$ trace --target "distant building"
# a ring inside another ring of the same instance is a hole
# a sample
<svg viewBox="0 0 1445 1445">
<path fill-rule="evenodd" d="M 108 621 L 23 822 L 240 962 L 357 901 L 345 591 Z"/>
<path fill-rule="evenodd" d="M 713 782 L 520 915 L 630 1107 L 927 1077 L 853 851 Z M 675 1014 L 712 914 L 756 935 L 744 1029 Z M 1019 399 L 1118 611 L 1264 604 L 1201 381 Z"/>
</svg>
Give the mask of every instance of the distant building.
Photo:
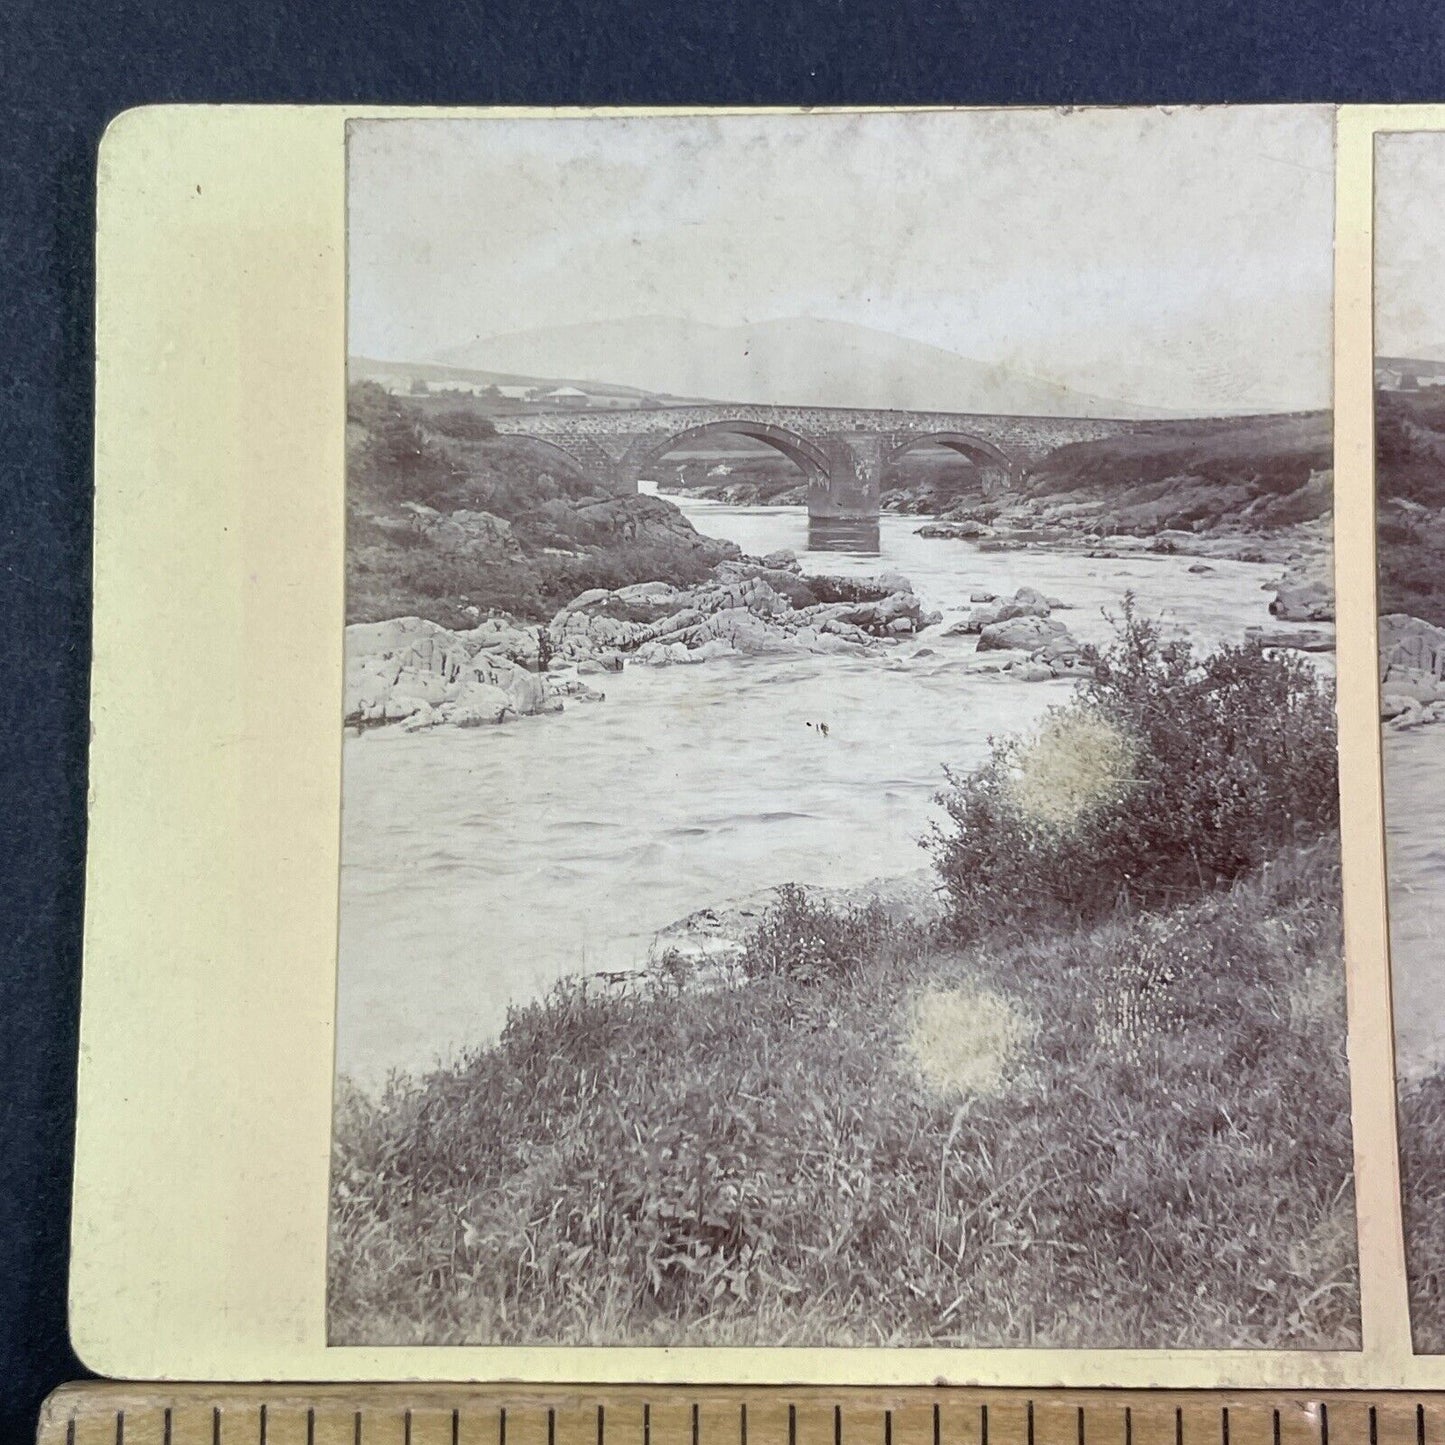
<svg viewBox="0 0 1445 1445">
<path fill-rule="evenodd" d="M 563 387 L 543 394 L 540 399 L 549 404 L 564 407 L 571 407 L 582 408 L 589 405 L 589 396 L 583 391 L 574 387 Z"/>
</svg>

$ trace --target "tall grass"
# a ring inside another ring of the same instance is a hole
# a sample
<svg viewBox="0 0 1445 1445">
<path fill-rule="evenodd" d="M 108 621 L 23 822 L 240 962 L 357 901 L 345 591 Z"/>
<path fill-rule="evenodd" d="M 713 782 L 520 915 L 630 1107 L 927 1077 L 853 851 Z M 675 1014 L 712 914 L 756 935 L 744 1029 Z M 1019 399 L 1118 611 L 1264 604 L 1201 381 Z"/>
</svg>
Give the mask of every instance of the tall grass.
<svg viewBox="0 0 1445 1445">
<path fill-rule="evenodd" d="M 1355 1347 L 1358 1337 L 1336 840 L 1327 837 L 1173 911 L 1122 908 L 1090 925 L 1022 936 L 1012 946 L 960 949 L 878 923 L 847 967 L 783 967 L 780 939 L 810 918 L 785 896 L 751 951 L 776 963 L 706 993 L 660 984 L 620 993 L 566 980 L 541 1001 L 512 1011 L 499 1043 L 422 1079 L 396 1078 L 377 1099 L 346 1088 L 337 1106 L 329 1317 L 333 1342 L 957 1344 L 1080 1347 Z"/>
</svg>

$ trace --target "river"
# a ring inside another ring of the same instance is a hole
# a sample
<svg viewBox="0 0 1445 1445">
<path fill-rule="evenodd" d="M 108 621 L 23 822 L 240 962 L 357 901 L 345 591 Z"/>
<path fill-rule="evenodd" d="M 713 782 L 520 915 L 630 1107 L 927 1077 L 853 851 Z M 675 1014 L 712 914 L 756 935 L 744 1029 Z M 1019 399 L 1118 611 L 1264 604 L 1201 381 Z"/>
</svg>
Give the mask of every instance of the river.
<svg viewBox="0 0 1445 1445">
<path fill-rule="evenodd" d="M 721 660 L 695 666 L 633 667 L 599 680 L 607 700 L 487 730 L 373 731 L 345 738 L 337 1067 L 362 1084 L 375 1085 L 391 1068 L 415 1070 L 496 1036 L 510 1003 L 533 999 L 565 972 L 631 967 L 643 958 L 656 931 L 695 909 L 790 880 L 847 885 L 919 868 L 944 764 L 966 769 L 986 756 L 989 735 L 1025 728 L 1070 693 L 1068 682 L 1031 683 L 965 673 L 976 639 L 942 637 L 940 627 L 881 656 Z M 1073 605 L 1064 618 L 1080 640 L 1105 641 L 1126 588 L 1169 631 L 1209 648 L 1267 620 L 1268 585 L 1280 566 L 1211 560 L 1209 573 L 1190 572 L 1191 557 L 1155 556 L 1108 560 L 1048 552 L 984 552 L 971 542 L 917 538 L 923 518 L 884 516 L 878 557 L 808 552 L 805 510 L 681 502 L 698 530 L 737 541 L 751 555 L 792 547 L 807 572 L 872 574 L 886 568 L 902 571 L 947 624 L 968 608 L 971 590 L 1007 593 L 1027 584 Z"/>
</svg>

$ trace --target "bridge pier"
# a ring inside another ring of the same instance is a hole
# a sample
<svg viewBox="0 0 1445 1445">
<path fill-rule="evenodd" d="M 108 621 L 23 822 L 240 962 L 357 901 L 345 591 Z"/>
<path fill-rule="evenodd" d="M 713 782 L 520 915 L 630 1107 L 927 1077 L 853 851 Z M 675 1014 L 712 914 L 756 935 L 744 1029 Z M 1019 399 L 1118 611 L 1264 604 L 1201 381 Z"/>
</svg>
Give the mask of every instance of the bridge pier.
<svg viewBox="0 0 1445 1445">
<path fill-rule="evenodd" d="M 808 490 L 809 517 L 828 520 L 876 519 L 880 512 L 880 485 L 884 459 L 884 440 L 878 435 L 828 438 L 820 443 L 828 459 L 828 473 L 823 476 L 810 478 Z"/>
</svg>

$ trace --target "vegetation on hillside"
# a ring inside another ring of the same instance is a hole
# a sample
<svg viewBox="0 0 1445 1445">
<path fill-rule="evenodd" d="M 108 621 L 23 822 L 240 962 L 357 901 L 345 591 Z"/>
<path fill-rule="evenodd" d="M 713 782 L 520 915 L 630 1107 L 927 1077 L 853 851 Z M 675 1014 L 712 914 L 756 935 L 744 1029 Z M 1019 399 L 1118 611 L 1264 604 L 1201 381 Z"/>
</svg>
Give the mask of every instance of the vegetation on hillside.
<svg viewBox="0 0 1445 1445">
<path fill-rule="evenodd" d="M 1376 391 L 1376 493 L 1378 510 L 1378 582 L 1381 613 L 1404 612 L 1445 626 L 1445 398 L 1438 387 L 1416 392 Z"/>
<path fill-rule="evenodd" d="M 499 436 L 485 413 L 460 401 L 428 410 L 365 382 L 351 386 L 348 396 L 347 562 L 347 621 L 361 623 L 413 613 L 448 626 L 467 627 L 492 608 L 529 621 L 545 621 L 574 596 L 592 587 L 614 588 L 654 579 L 687 586 L 703 579 L 717 561 L 737 549 L 698 534 L 673 506 L 656 498 L 616 495 L 555 450 L 524 439 Z M 458 513 L 480 513 L 506 524 L 504 541 L 492 533 L 466 538 L 431 524 Z"/>
<path fill-rule="evenodd" d="M 705 987 L 674 967 L 623 990 L 573 978 L 510 1014 L 500 1040 L 422 1078 L 395 1077 L 377 1098 L 344 1086 L 337 1107 L 329 1309 L 332 1342 L 679 1343 L 1353 1348 L 1359 1339 L 1331 711 L 1326 687 L 1288 661 L 1250 650 L 1192 661 L 1130 613 L 1091 685 L 1029 741 L 1002 739 L 982 769 L 948 786 L 952 830 L 932 843 L 953 910 L 943 931 L 895 921 L 878 908 L 827 909 L 801 889 L 783 888 L 727 978 Z M 1170 861 L 1157 869 L 1123 830 L 1131 817 Z M 960 877 L 966 864 L 988 874 L 972 894 Z M 1081 887 L 1059 881 L 1061 866 L 1088 869 Z"/>
<path fill-rule="evenodd" d="M 1047 509 L 1084 505 L 1096 513 L 1099 531 L 1145 534 L 1169 528 L 1183 530 L 1222 527 L 1269 530 L 1314 520 L 1330 512 L 1333 498 L 1327 474 L 1332 466 L 1331 415 L 1321 412 L 1293 416 L 1245 417 L 1154 424 L 1135 433 L 1060 447 L 1033 470 L 1024 489 L 1029 500 Z"/>
</svg>

